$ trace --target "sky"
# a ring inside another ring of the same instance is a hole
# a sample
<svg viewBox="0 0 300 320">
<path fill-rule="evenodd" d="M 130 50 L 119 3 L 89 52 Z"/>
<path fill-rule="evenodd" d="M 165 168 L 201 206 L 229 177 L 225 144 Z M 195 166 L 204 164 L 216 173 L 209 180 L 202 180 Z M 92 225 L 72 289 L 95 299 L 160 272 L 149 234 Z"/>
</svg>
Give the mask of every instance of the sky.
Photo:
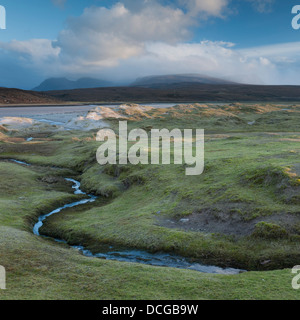
<svg viewBox="0 0 300 320">
<path fill-rule="evenodd" d="M 150 75 L 193 73 L 197 73 L 243 83 L 260 84 L 300 84 L 300 30 L 294 30 L 291 23 L 294 16 L 292 7 L 300 3 L 294 0 L 105 0 L 0 0 L 0 5 L 6 8 L 6 30 L 0 30 L 0 86 L 31 89 L 47 78 L 54 77 L 66 77 L 73 80 L 83 77 L 90 77 L 123 83 L 133 81 L 137 78 Z"/>
</svg>

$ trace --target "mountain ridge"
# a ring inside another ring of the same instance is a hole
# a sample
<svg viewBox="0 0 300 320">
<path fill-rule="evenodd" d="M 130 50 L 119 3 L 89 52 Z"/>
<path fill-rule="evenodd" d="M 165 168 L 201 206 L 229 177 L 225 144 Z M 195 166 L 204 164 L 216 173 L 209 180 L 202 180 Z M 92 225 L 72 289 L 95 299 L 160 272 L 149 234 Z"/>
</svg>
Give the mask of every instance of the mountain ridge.
<svg viewBox="0 0 300 320">
<path fill-rule="evenodd" d="M 238 84 L 238 83 L 223 79 L 219 78 L 212 77 L 200 74 L 171 74 L 167 75 L 157 75 L 149 76 L 138 78 L 129 86 L 134 87 L 156 88 L 160 86 L 166 86 L 170 85 L 170 86 L 178 84 L 188 83 L 195 84 L 220 85 L 233 84 Z"/>
<path fill-rule="evenodd" d="M 86 77 L 84 78 L 80 78 L 77 80 L 70 80 L 64 77 L 59 77 L 61 78 L 49 78 L 45 80 L 38 86 L 32 89 L 34 91 L 40 91 L 38 92 L 45 91 L 62 90 L 85 89 L 101 87 L 106 87 L 113 86 L 113 83 L 112 83 L 108 81 L 91 78 Z"/>
</svg>

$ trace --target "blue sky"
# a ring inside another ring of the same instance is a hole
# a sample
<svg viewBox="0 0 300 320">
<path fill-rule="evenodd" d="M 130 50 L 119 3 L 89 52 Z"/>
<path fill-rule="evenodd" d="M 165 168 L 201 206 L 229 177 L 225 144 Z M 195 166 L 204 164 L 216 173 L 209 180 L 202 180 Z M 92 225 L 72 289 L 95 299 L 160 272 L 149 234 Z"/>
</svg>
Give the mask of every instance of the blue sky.
<svg viewBox="0 0 300 320">
<path fill-rule="evenodd" d="M 300 32 L 296 31 L 291 28 L 291 8 L 300 2 L 292 0 L 275 0 L 264 11 L 260 13 L 254 3 L 250 1 L 236 0 L 238 1 L 231 1 L 230 9 L 225 18 L 212 18 L 205 21 L 199 21 L 200 25 L 194 29 L 194 34 L 193 41 L 209 40 L 218 41 L 227 41 L 236 43 L 240 47 L 246 47 L 286 42 L 299 41 L 300 37 Z M 44 38 L 55 39 L 60 31 L 65 25 L 66 20 L 71 16 L 80 16 L 86 7 L 95 6 L 103 6 L 110 7 L 118 1 L 90 0 L 69 0 L 62 6 L 55 6 L 51 0 L 0 0 L 0 4 L 6 7 L 7 13 L 7 30 L 0 33 L 0 41 L 9 41 L 13 39 L 22 40 L 27 40 L 31 38 Z M 177 3 L 173 1 L 165 1 L 166 3 Z"/>
<path fill-rule="evenodd" d="M 121 81 L 129 81 L 144 75 L 168 73 L 200 73 L 229 79 L 246 83 L 273 84 L 300 84 L 298 75 L 300 71 L 300 31 L 293 30 L 291 26 L 292 15 L 291 10 L 298 1 L 288 0 L 125 0 L 116 1 L 94 0 L 0 0 L 0 5 L 5 6 L 7 14 L 7 30 L 0 30 L 0 86 L 17 87 L 30 89 L 46 78 L 64 76 L 74 79 L 85 76 Z"/>
</svg>

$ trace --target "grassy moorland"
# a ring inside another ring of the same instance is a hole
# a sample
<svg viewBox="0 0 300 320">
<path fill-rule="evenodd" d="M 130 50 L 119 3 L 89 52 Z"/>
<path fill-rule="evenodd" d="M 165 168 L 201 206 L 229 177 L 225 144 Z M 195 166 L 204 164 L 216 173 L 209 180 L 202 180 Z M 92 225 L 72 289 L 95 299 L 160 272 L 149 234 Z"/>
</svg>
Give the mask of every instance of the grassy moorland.
<svg viewBox="0 0 300 320">
<path fill-rule="evenodd" d="M 206 129 L 205 146 L 205 172 L 200 176 L 185 176 L 185 165 L 156 166 L 148 165 L 98 165 L 95 156 L 99 142 L 95 141 L 96 131 L 47 131 L 38 134 L 33 142 L 27 142 L 22 138 L 36 135 L 29 131 L 10 131 L 3 127 L 0 137 L 0 169 L 1 183 L 0 206 L 0 264 L 6 266 L 8 275 L 6 291 L 0 291 L 0 299 L 237 299 L 300 299 L 300 293 L 291 288 L 292 275 L 290 268 L 300 263 L 300 219 L 299 212 L 300 172 L 299 153 L 300 131 L 298 127 L 300 116 L 300 105 L 259 105 L 234 104 L 221 106 L 207 105 L 176 106 L 170 109 L 140 109 L 133 106 L 119 111 L 119 116 L 127 118 L 129 128 L 143 128 L 149 131 L 153 128 L 202 128 Z M 103 243 L 153 251 L 173 252 L 205 263 L 242 268 L 252 271 L 233 276 L 203 274 L 193 271 L 108 261 L 84 257 L 73 249 L 33 235 L 31 229 L 38 216 L 76 198 L 62 177 L 73 177 L 80 180 L 85 191 L 97 193 L 100 197 L 96 203 L 67 210 L 49 218 L 41 230 L 42 234 L 65 239 L 71 244 L 81 244 L 96 253 Z M 28 167 L 4 161 L 11 158 L 27 161 L 34 165 Z M 108 118 L 111 127 L 117 129 L 118 119 Z"/>
</svg>

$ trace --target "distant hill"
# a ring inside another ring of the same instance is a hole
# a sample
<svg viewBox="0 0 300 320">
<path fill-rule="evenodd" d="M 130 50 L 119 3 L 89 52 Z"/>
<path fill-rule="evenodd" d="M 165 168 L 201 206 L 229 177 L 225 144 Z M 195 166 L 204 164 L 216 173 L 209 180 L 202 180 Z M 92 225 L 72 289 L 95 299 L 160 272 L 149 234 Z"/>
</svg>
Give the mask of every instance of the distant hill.
<svg viewBox="0 0 300 320">
<path fill-rule="evenodd" d="M 0 105 L 26 104 L 55 104 L 63 102 L 60 99 L 46 95 L 46 94 L 36 92 L 17 89 L 5 88 L 0 87 Z"/>
<path fill-rule="evenodd" d="M 166 85 L 161 85 L 157 88 L 133 87 L 117 87 L 101 88 L 55 91 L 46 92 L 47 95 L 50 95 L 58 99 L 70 102 L 76 102 L 78 101 L 92 103 L 113 103 L 136 102 L 136 103 L 171 102 L 177 103 L 198 102 L 209 102 L 213 101 L 224 102 L 248 101 L 273 102 L 287 102 L 300 101 L 300 86 L 274 86 L 252 85 L 224 84 L 225 85 L 190 83 L 178 83 L 180 84 Z"/>
<path fill-rule="evenodd" d="M 214 85 L 233 84 L 237 84 L 232 82 L 222 79 L 210 77 L 204 75 L 194 74 L 180 74 L 176 75 L 169 75 L 151 76 L 139 78 L 130 86 L 137 87 L 154 88 L 158 88 L 162 86 L 166 87 L 168 86 L 172 87 L 173 85 L 184 84 L 207 84 Z"/>
<path fill-rule="evenodd" d="M 83 89 L 89 88 L 106 87 L 113 86 L 113 84 L 107 81 L 97 79 L 89 78 L 81 78 L 75 81 L 70 80 L 66 78 L 49 78 L 41 83 L 39 86 L 34 88 L 33 90 L 36 91 L 41 91 L 62 90 Z"/>
</svg>

